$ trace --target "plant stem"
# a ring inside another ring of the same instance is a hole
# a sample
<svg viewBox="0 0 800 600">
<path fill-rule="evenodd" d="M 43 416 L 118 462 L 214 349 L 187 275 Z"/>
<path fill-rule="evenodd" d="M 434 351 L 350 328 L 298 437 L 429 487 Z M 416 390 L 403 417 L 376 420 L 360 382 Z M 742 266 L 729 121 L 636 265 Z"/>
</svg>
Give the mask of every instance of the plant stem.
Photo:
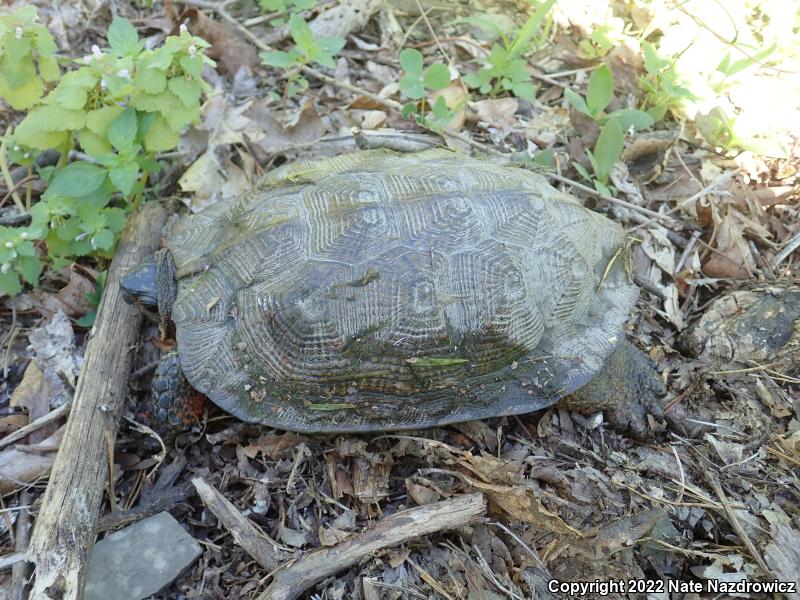
<svg viewBox="0 0 800 600">
<path fill-rule="evenodd" d="M 24 206 L 15 188 L 15 186 L 9 170 L 6 155 L 6 142 L 7 138 L 3 137 L 2 142 L 0 142 L 0 169 L 8 190 L 10 191 L 12 198 L 20 213 L 26 213 L 25 206 Z M 12 128 L 9 126 L 6 131 L 6 136 L 8 136 Z"/>
</svg>

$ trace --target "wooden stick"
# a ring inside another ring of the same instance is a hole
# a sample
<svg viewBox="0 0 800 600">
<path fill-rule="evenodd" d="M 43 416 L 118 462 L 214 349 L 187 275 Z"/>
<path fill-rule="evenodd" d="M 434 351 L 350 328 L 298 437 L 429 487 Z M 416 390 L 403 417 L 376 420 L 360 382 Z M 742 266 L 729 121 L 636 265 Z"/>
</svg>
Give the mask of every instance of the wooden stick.
<svg viewBox="0 0 800 600">
<path fill-rule="evenodd" d="M 395 546 L 412 539 L 476 522 L 483 517 L 486 511 L 486 500 L 481 492 L 457 497 L 436 503 L 402 511 L 386 518 L 376 524 L 374 528 L 328 548 L 321 548 L 292 563 L 288 563 L 274 573 L 273 582 L 257 600 L 296 600 L 309 588 L 332 574 L 348 568 L 376 552 Z"/>
<path fill-rule="evenodd" d="M 2 438 L 0 441 L 0 449 L 1 449 L 24 438 L 28 435 L 68 414 L 71 408 L 71 401 L 68 401 L 55 409 Z"/>
<path fill-rule="evenodd" d="M 204 503 L 219 520 L 223 526 L 231 532 L 235 543 L 241 547 L 268 572 L 275 570 L 287 556 L 278 550 L 254 525 L 244 517 L 236 507 L 215 488 L 202 478 L 193 478 L 192 482 Z"/>
<path fill-rule="evenodd" d="M 88 552 L 95 540 L 98 515 L 108 475 L 107 439 L 116 435 L 117 423 L 126 397 L 127 379 L 130 372 L 132 349 L 139 333 L 142 317 L 136 308 L 124 301 L 119 284 L 122 275 L 158 248 L 166 211 L 163 205 L 153 202 L 131 216 L 111 265 L 95 324 L 91 332 L 64 437 L 54 464 L 48 485 L 32 536 L 27 559 L 35 563 L 35 579 L 30 599 L 76 600 L 82 596 Z"/>
</svg>

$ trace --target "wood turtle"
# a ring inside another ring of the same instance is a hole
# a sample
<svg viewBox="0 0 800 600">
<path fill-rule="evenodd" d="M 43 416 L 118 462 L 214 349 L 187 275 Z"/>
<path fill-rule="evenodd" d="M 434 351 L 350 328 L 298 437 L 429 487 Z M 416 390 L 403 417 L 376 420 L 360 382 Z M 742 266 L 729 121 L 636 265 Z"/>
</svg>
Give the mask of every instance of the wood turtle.
<svg viewBox="0 0 800 600">
<path fill-rule="evenodd" d="M 166 235 L 166 248 L 124 278 L 126 292 L 174 322 L 178 352 L 167 356 L 153 378 L 158 417 L 179 422 L 185 405 L 175 402 L 193 388 L 239 419 L 294 431 L 345 432 L 418 428 L 539 410 L 564 399 L 574 407 L 605 411 L 611 424 L 643 436 L 646 410 L 659 417 L 664 387 L 648 358 L 626 341 L 622 330 L 639 292 L 627 273 L 628 247 L 623 228 L 549 185 L 542 176 L 518 168 L 503 167 L 438 149 L 409 154 L 373 149 L 321 160 L 300 160 L 271 171 L 251 191 L 183 219 Z"/>
</svg>

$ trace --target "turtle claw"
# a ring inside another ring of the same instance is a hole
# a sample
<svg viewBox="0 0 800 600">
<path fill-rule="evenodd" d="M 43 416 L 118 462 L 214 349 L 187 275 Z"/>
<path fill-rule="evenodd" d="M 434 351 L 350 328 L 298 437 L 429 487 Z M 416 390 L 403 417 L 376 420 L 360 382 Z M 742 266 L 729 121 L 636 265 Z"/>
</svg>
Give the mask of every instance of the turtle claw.
<svg viewBox="0 0 800 600">
<path fill-rule="evenodd" d="M 664 418 L 662 397 L 666 394 L 666 389 L 649 357 L 625 341 L 609 356 L 602 370 L 588 383 L 562 401 L 569 409 L 580 411 L 590 411 L 603 410 L 606 418 L 614 429 L 628 434 L 637 439 L 645 439 L 653 432 L 648 424 L 648 414 L 660 420 Z"/>
</svg>

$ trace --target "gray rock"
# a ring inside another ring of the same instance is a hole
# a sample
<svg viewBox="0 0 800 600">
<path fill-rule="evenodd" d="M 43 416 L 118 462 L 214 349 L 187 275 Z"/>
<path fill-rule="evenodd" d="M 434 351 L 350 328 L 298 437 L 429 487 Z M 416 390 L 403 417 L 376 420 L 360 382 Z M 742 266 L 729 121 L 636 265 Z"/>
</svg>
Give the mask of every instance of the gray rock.
<svg viewBox="0 0 800 600">
<path fill-rule="evenodd" d="M 168 512 L 162 512 L 109 535 L 91 549 L 88 561 L 87 578 L 84 600 L 140 600 L 157 593 L 171 583 L 196 561 L 201 553 L 201 547 L 179 524 Z"/>
</svg>

